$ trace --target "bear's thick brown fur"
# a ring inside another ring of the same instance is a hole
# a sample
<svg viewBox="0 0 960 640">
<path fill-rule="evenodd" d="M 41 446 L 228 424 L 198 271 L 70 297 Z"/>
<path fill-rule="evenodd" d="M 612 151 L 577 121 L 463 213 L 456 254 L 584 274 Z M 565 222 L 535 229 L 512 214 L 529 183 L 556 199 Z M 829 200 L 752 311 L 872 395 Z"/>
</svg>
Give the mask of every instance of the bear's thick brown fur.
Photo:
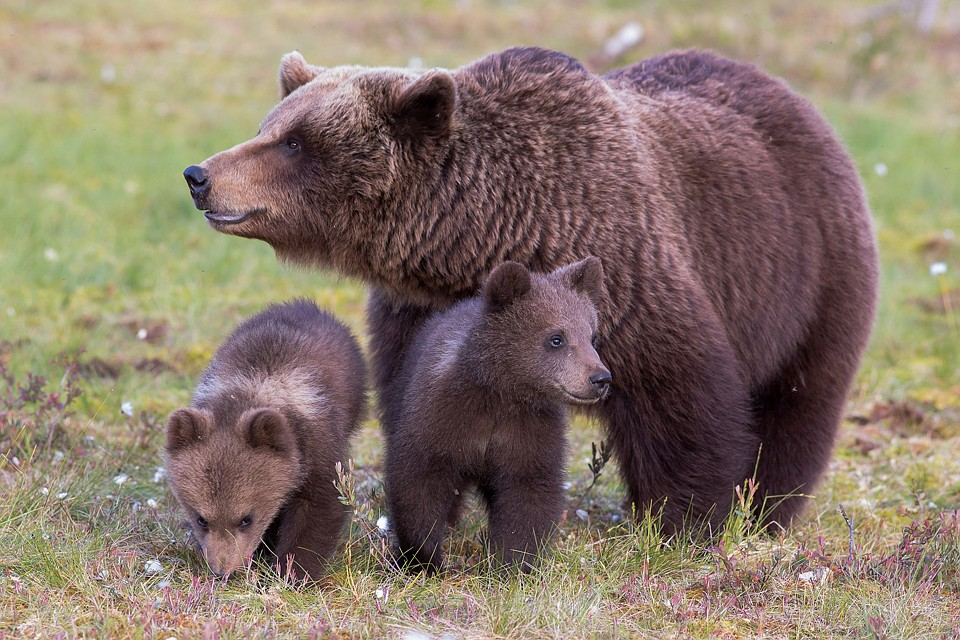
<svg viewBox="0 0 960 640">
<path fill-rule="evenodd" d="M 360 349 L 347 327 L 309 301 L 301 300 L 271 307 L 240 324 L 218 350 L 198 382 L 190 407 L 175 411 L 169 419 L 166 453 L 170 481 L 200 551 L 214 574 L 226 576 L 244 565 L 260 546 L 278 562 L 281 573 L 295 579 L 318 579 L 336 549 L 348 514 L 334 485 L 336 462 L 347 462 L 351 437 L 357 429 L 365 407 L 365 366 Z"/>
<path fill-rule="evenodd" d="M 499 561 L 509 567 L 531 568 L 559 522 L 565 505 L 566 419 L 564 405 L 591 405 L 606 395 L 611 376 L 593 347 L 597 330 L 597 313 L 593 302 L 600 300 L 604 275 L 598 258 L 589 258 L 543 276 L 531 274 L 526 267 L 511 261 L 495 267 L 478 297 L 467 299 L 430 318 L 414 339 L 397 376 L 401 399 L 393 420 L 385 425 L 386 444 L 385 475 L 387 501 L 402 560 L 437 570 L 442 564 L 441 548 L 447 525 L 456 523 L 464 493 L 476 486 L 489 509 L 489 542 Z"/>
<path fill-rule="evenodd" d="M 602 356 L 615 378 L 613 391 L 601 409 L 630 497 L 639 508 L 661 509 L 669 530 L 697 521 L 718 525 L 727 513 L 734 487 L 755 473 L 771 519 L 787 525 L 827 465 L 846 398 L 873 323 L 877 282 L 877 260 L 872 225 L 856 169 L 829 126 L 806 100 L 754 67 L 700 51 L 669 53 L 598 77 L 568 55 L 536 48 L 514 48 L 451 71 L 310 66 L 295 52 L 284 57 L 280 70 L 282 101 L 264 120 L 259 135 L 184 171 L 196 204 L 216 231 L 268 241 L 282 260 L 333 268 L 373 285 L 369 313 L 375 382 L 387 416 L 399 400 L 391 383 L 414 331 L 429 313 L 473 294 L 496 265 L 510 259 L 543 273 L 590 254 L 603 259 L 608 295 L 600 304 Z"/>
</svg>

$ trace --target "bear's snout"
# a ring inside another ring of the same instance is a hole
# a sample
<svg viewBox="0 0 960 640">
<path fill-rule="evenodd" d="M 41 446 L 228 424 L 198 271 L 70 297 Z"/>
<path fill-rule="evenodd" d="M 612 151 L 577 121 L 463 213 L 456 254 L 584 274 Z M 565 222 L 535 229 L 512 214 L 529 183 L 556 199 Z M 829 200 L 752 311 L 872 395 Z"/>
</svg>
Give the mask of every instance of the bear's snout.
<svg viewBox="0 0 960 640">
<path fill-rule="evenodd" d="M 196 205 L 200 208 L 201 199 L 204 198 L 209 190 L 209 181 L 205 170 L 196 165 L 191 165 L 182 172 L 187 183 L 192 197 Z"/>
<path fill-rule="evenodd" d="M 602 369 L 589 377 L 589 381 L 598 397 L 603 398 L 608 392 L 610 383 L 612 382 L 612 375 L 608 370 Z"/>
</svg>

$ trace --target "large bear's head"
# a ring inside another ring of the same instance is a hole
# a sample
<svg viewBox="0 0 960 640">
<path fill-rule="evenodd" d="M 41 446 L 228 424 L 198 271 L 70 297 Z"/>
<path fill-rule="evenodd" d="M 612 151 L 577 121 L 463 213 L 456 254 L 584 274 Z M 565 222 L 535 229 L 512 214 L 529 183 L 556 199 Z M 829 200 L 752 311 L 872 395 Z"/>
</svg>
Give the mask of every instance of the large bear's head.
<svg viewBox="0 0 960 640">
<path fill-rule="evenodd" d="M 274 248 L 281 259 L 337 267 L 352 275 L 360 275 L 352 263 L 356 248 L 390 236 L 379 229 L 374 233 L 375 215 L 396 182 L 417 183 L 417 166 L 432 166 L 432 159 L 444 152 L 453 122 L 458 93 L 452 75 L 444 70 L 417 71 L 405 69 L 350 67 L 320 68 L 309 64 L 296 51 L 283 56 L 279 73 L 282 100 L 263 121 L 258 135 L 184 171 L 194 201 L 214 229 L 229 234 L 264 240 Z"/>
</svg>

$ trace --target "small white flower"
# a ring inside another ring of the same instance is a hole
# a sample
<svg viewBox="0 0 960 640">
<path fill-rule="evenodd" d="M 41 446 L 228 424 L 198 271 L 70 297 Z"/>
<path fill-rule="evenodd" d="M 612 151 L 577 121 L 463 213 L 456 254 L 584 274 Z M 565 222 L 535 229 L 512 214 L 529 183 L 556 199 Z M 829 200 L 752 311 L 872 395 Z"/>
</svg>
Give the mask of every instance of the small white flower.
<svg viewBox="0 0 960 640">
<path fill-rule="evenodd" d="M 105 84 L 111 84 L 115 82 L 117 77 L 117 73 L 115 67 L 108 64 L 101 67 L 100 73 L 101 81 Z"/>
<path fill-rule="evenodd" d="M 930 274 L 935 277 L 940 276 L 945 274 L 947 270 L 947 264 L 944 262 L 935 262 L 930 265 Z"/>
<path fill-rule="evenodd" d="M 61 492 L 56 494 L 56 497 L 61 500 L 65 499 L 68 495 L 68 493 L 66 492 Z"/>
<path fill-rule="evenodd" d="M 64 452 L 59 450 L 55 450 L 53 454 L 53 457 L 55 461 L 59 461 L 63 459 L 65 456 Z"/>
<path fill-rule="evenodd" d="M 40 491 L 42 495 L 46 496 L 47 495 L 49 494 L 49 490 L 47 487 L 43 487 Z"/>
<path fill-rule="evenodd" d="M 8 307 L 6 311 L 8 317 L 15 317 L 16 313 L 16 310 L 12 307 Z"/>
<path fill-rule="evenodd" d="M 155 509 L 159 506 L 157 500 L 150 498 L 152 499 L 148 499 L 146 503 L 148 508 Z"/>
<path fill-rule="evenodd" d="M 48 247 L 44 249 L 43 254 L 44 258 L 48 261 L 53 262 L 57 261 L 59 258 L 59 254 L 54 248 Z"/>
<path fill-rule="evenodd" d="M 565 482 L 561 484 L 564 491 L 568 491 L 571 487 L 573 485 L 569 482 Z"/>
<path fill-rule="evenodd" d="M 414 56 L 409 59 L 407 65 L 408 69 L 423 69 L 423 62 L 421 58 Z"/>
<path fill-rule="evenodd" d="M 140 328 L 137 332 L 136 337 L 137 339 L 142 341 L 146 339 L 148 335 L 148 330 L 145 328 Z"/>
<path fill-rule="evenodd" d="M 874 170 L 877 176 L 881 177 L 885 177 L 888 173 L 888 166 L 884 163 L 880 162 L 875 165 Z"/>
<path fill-rule="evenodd" d="M 809 571 L 798 574 L 798 581 L 803 583 L 814 584 L 823 584 L 829 578 L 829 570 L 825 567 L 820 567 Z"/>
<path fill-rule="evenodd" d="M 153 483 L 160 483 L 164 481 L 166 477 L 166 471 L 164 467 L 156 467 L 156 470 L 153 476 Z"/>
<path fill-rule="evenodd" d="M 645 33 L 641 24 L 634 22 L 630 22 L 625 25 L 604 43 L 604 53 L 610 57 L 617 57 L 643 40 Z"/>
<path fill-rule="evenodd" d="M 377 529 L 383 533 L 386 533 L 389 529 L 389 522 L 387 516 L 381 515 L 378 519 L 376 523 Z"/>
<path fill-rule="evenodd" d="M 134 411 L 132 403 L 127 401 L 121 403 L 121 413 L 130 417 L 134 416 Z"/>
<path fill-rule="evenodd" d="M 118 485 L 122 485 L 130 479 L 128 475 L 124 473 L 120 473 L 113 478 L 113 482 Z"/>
<path fill-rule="evenodd" d="M 144 569 L 147 575 L 151 575 L 155 574 L 160 573 L 163 569 L 162 565 L 156 560 L 149 560 L 144 565 Z"/>
<path fill-rule="evenodd" d="M 165 579 L 157 583 L 157 588 L 162 589 L 172 586 L 170 581 Z"/>
<path fill-rule="evenodd" d="M 375 597 L 380 600 L 384 599 L 385 593 L 383 588 L 377 588 L 375 592 Z"/>
<path fill-rule="evenodd" d="M 943 237 L 948 240 L 952 240 L 953 239 L 955 235 L 953 230 L 951 229 L 947 229 L 943 231 Z"/>
<path fill-rule="evenodd" d="M 20 460 L 17 456 L 13 456 L 11 459 L 12 464 L 15 466 L 20 466 L 21 461 Z"/>
<path fill-rule="evenodd" d="M 586 521 L 588 518 L 588 512 L 582 509 L 577 509 L 575 513 L 580 519 Z"/>
</svg>

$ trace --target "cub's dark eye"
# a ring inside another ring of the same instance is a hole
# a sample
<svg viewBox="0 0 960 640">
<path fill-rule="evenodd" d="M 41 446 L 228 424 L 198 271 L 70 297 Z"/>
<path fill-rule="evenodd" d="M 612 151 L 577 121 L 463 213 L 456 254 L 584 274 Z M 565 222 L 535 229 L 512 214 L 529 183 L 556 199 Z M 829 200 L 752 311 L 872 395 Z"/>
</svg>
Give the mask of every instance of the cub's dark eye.
<svg viewBox="0 0 960 640">
<path fill-rule="evenodd" d="M 284 148 L 289 152 L 297 152 L 301 150 L 301 143 L 295 138 L 289 138 L 283 142 Z"/>
<path fill-rule="evenodd" d="M 200 528 L 204 530 L 208 528 L 208 523 L 206 519 L 201 516 L 198 515 L 196 518 L 196 523 Z"/>
<path fill-rule="evenodd" d="M 566 343 L 565 337 L 559 334 L 553 334 L 548 340 L 548 345 L 552 348 L 559 348 L 563 347 Z"/>
<path fill-rule="evenodd" d="M 251 525 L 252 523 L 252 517 L 248 515 L 242 518 L 239 524 L 240 528 L 245 528 Z"/>
</svg>

